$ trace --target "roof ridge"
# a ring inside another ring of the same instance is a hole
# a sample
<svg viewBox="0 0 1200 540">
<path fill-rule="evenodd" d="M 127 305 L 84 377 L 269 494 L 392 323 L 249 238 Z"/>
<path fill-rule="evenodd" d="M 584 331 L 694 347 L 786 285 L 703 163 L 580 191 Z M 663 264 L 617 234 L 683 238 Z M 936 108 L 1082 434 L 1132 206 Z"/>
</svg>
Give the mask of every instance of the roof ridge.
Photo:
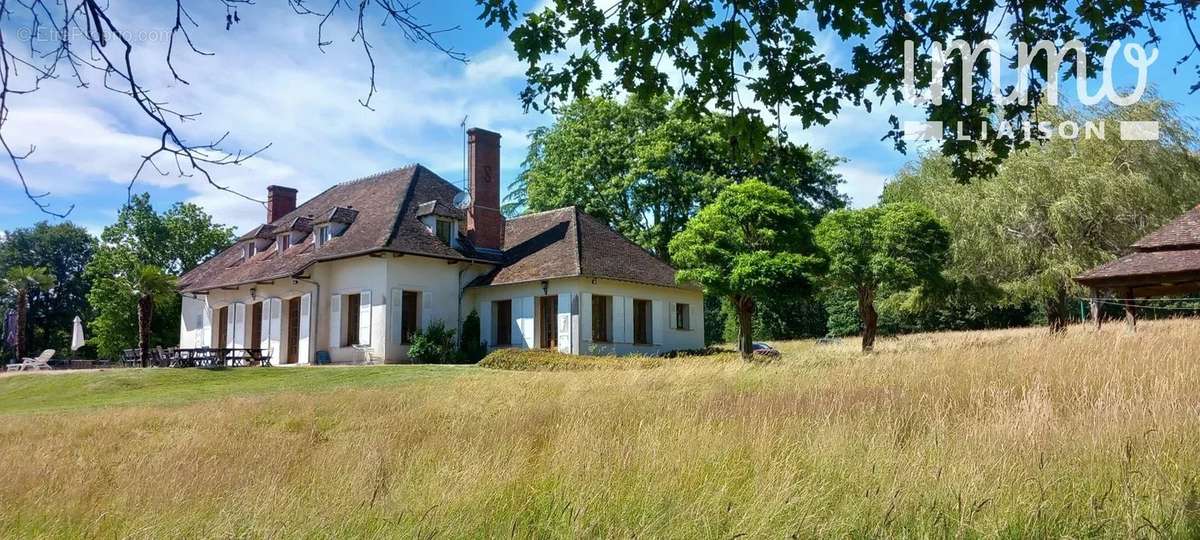
<svg viewBox="0 0 1200 540">
<path fill-rule="evenodd" d="M 408 164 L 368 175 L 355 178 L 334 184 L 331 188 L 356 184 L 365 181 L 376 179 L 383 176 L 419 167 L 422 168 L 424 167 L 417 162 Z"/>
<path fill-rule="evenodd" d="M 523 214 L 512 218 L 507 218 L 507 221 L 514 221 L 526 218 L 554 212 L 560 212 L 574 209 L 574 210 L 578 211 L 577 205 L 570 205 L 562 207 L 536 212 Z"/>
</svg>

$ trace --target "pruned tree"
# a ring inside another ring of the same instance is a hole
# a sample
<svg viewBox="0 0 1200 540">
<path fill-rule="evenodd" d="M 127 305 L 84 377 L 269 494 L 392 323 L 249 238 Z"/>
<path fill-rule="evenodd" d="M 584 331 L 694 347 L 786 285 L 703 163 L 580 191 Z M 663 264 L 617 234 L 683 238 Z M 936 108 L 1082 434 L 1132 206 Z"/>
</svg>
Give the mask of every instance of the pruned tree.
<svg viewBox="0 0 1200 540">
<path fill-rule="evenodd" d="M 224 147 L 229 133 L 201 143 L 188 136 L 182 128 L 187 122 L 196 119 L 200 113 L 176 108 L 157 95 L 144 76 L 149 65 L 141 61 L 141 48 L 128 38 L 130 22 L 120 18 L 111 3 L 101 0 L 0 0 L 0 145 L 25 194 L 40 212 L 63 219 L 75 207 L 51 204 L 49 193 L 33 191 L 21 164 L 38 149 L 12 147 L 4 127 L 18 98 L 38 92 L 48 80 L 71 81 L 80 91 L 97 85 L 134 103 L 137 111 L 157 129 L 158 146 L 142 156 L 139 166 L 131 174 L 127 188 L 130 199 L 137 180 L 147 173 L 199 178 L 214 188 L 252 201 L 266 203 L 215 180 L 209 169 L 220 166 L 241 165 L 269 147 L 270 143 L 248 150 Z M 377 92 L 371 26 L 391 27 L 409 40 L 429 46 L 453 59 L 464 62 L 467 56 L 442 43 L 439 36 L 458 27 L 438 28 L 421 22 L 411 10 L 419 3 L 402 0 L 325 0 L 319 9 L 307 0 L 286 0 L 293 14 L 314 21 L 318 28 L 316 48 L 322 50 L 334 41 L 325 29 L 332 19 L 344 17 L 353 21 L 350 41 L 359 44 L 370 65 L 366 94 L 357 101 L 366 109 Z M 174 83 L 191 85 L 179 61 L 187 55 L 212 55 L 202 47 L 202 32 L 223 27 L 227 32 L 243 21 L 243 13 L 255 6 L 254 0 L 171 0 L 153 3 L 170 15 L 167 47 L 163 59 Z M 219 22 L 192 15 L 214 5 L 224 13 Z"/>
<path fill-rule="evenodd" d="M 810 285 L 810 277 L 820 269 L 820 259 L 815 256 L 807 210 L 796 203 L 786 191 L 755 179 L 725 187 L 713 203 L 703 208 L 669 244 L 680 282 L 695 282 L 703 286 L 706 294 L 726 298 L 735 310 L 739 325 L 738 348 L 744 361 L 752 358 L 753 332 L 752 316 L 759 301 L 770 295 L 797 295 L 806 293 Z"/>
<path fill-rule="evenodd" d="M 826 215 L 814 230 L 815 240 L 829 264 L 822 281 L 836 289 L 853 291 L 862 325 L 861 351 L 868 352 L 873 349 L 878 326 L 877 297 L 882 289 L 895 292 L 933 283 L 940 279 L 942 270 L 948 258 L 950 238 L 945 228 L 929 210 L 912 203 L 897 203 L 855 210 L 838 210 Z"/>
</svg>

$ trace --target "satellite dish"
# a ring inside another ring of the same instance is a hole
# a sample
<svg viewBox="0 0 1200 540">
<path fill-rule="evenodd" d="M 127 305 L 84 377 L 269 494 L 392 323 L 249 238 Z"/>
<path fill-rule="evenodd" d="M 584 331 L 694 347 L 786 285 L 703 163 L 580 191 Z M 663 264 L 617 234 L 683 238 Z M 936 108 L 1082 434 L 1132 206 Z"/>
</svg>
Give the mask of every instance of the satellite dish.
<svg viewBox="0 0 1200 540">
<path fill-rule="evenodd" d="M 456 208 L 466 210 L 471 204 L 471 196 L 466 192 L 460 192 L 453 198 L 453 204 Z"/>
</svg>

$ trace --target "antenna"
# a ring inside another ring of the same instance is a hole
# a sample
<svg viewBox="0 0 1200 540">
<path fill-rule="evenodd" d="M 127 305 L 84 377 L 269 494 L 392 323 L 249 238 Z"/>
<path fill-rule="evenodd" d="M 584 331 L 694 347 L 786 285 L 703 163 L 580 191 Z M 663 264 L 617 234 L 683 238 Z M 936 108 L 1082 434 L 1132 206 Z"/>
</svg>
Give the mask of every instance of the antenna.
<svg viewBox="0 0 1200 540">
<path fill-rule="evenodd" d="M 469 116 L 465 114 L 460 125 L 462 132 L 463 165 L 462 188 L 464 191 L 468 191 L 468 147 L 467 124 Z"/>
</svg>

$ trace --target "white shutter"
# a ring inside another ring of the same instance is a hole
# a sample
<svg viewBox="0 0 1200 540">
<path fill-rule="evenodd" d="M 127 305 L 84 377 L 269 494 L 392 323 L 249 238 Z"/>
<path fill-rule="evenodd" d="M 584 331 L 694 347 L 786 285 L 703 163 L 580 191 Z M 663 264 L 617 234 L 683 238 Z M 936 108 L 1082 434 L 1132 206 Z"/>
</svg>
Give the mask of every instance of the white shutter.
<svg viewBox="0 0 1200 540">
<path fill-rule="evenodd" d="M 513 300 L 513 310 L 516 311 L 513 318 L 518 331 L 513 336 L 514 343 L 524 343 L 525 347 L 531 349 L 535 347 L 534 324 L 534 298 L 530 296 L 517 298 Z M 522 341 L 517 341 L 518 336 Z"/>
<path fill-rule="evenodd" d="M 389 341 L 394 344 L 398 345 L 403 342 L 403 329 L 402 325 L 403 315 L 403 293 L 401 289 L 394 287 L 391 291 L 389 319 L 390 336 Z"/>
<path fill-rule="evenodd" d="M 572 351 L 571 307 L 573 294 L 568 293 L 557 295 L 557 348 L 559 352 L 570 354 Z"/>
<path fill-rule="evenodd" d="M 206 300 L 206 304 L 203 310 L 202 340 L 199 346 L 204 347 L 208 347 L 212 345 L 213 326 L 213 312 L 211 307 L 207 303 L 207 297 Z"/>
<path fill-rule="evenodd" d="M 234 348 L 244 348 L 246 345 L 245 326 L 246 318 L 246 305 L 243 303 L 236 303 L 234 312 L 235 325 L 234 342 Z"/>
<path fill-rule="evenodd" d="M 263 309 L 270 312 L 270 319 L 269 334 L 270 344 L 269 348 L 272 359 L 276 364 L 281 364 L 285 363 L 286 358 L 284 354 L 281 341 L 282 327 L 281 323 L 282 313 L 282 301 L 278 298 L 271 298 Z"/>
<path fill-rule="evenodd" d="M 625 305 L 622 297 L 618 296 L 611 296 L 611 306 L 612 312 L 611 316 L 610 341 L 616 343 L 627 342 L 625 330 Z"/>
<path fill-rule="evenodd" d="M 699 331 L 701 335 L 701 340 L 703 340 L 703 336 L 704 326 L 703 322 L 704 308 L 703 300 L 697 304 L 688 304 L 689 330 Z"/>
<path fill-rule="evenodd" d="M 330 320 L 329 341 L 328 348 L 333 349 L 341 346 L 342 341 L 341 334 L 342 314 L 341 316 L 342 295 L 331 295 L 330 300 Z"/>
<path fill-rule="evenodd" d="M 669 329 L 677 329 L 677 324 L 676 315 L 678 310 L 677 303 L 673 302 L 669 302 L 666 307 L 668 307 L 666 316 Z"/>
<path fill-rule="evenodd" d="M 360 293 L 358 341 L 360 345 L 367 346 L 371 345 L 371 328 L 372 330 L 371 317 L 372 308 L 371 299 L 371 291 L 365 290 Z"/>
<path fill-rule="evenodd" d="M 221 348 L 226 348 L 230 347 L 233 339 L 235 326 L 234 321 L 235 320 L 234 313 L 234 309 L 232 305 L 228 305 L 223 308 L 225 310 L 226 326 L 226 330 L 223 342 L 217 345 Z"/>
<path fill-rule="evenodd" d="M 311 356 L 310 341 L 311 307 L 311 293 L 306 293 L 300 299 L 299 334 L 298 357 L 298 363 L 303 364 L 307 364 Z"/>
<path fill-rule="evenodd" d="M 423 290 L 420 295 L 420 302 L 422 315 L 421 326 L 422 330 L 427 329 L 433 321 L 433 300 L 431 291 Z"/>
<path fill-rule="evenodd" d="M 579 339 L 581 344 L 592 340 L 592 297 L 591 293 L 580 293 L 579 318 L 580 322 Z M 579 352 L 582 353 L 582 344 Z"/>
<path fill-rule="evenodd" d="M 269 355 L 270 347 L 270 300 L 266 299 L 261 304 L 260 327 L 260 343 L 256 345 Z"/>
<path fill-rule="evenodd" d="M 634 298 L 631 296 L 622 296 L 621 300 L 625 303 L 625 342 L 630 343 L 634 342 L 634 336 L 635 332 L 634 327 Z"/>
<path fill-rule="evenodd" d="M 651 300 L 651 316 L 649 320 L 650 332 L 652 336 L 652 343 L 655 345 L 662 345 L 664 341 L 663 339 L 664 333 L 664 302 L 660 300 Z"/>
</svg>

